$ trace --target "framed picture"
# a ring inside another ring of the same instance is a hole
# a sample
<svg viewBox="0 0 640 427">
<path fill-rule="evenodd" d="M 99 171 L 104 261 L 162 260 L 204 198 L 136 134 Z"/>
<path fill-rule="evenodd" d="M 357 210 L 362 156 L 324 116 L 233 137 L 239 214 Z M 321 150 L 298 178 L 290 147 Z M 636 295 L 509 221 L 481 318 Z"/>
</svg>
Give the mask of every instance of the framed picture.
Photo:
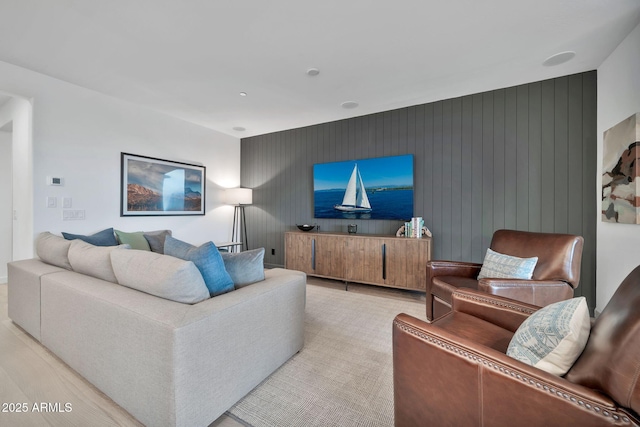
<svg viewBox="0 0 640 427">
<path fill-rule="evenodd" d="M 410 220 L 413 216 L 414 183 L 413 168 L 413 155 L 406 155 L 315 164 L 313 173 L 314 181 L 314 218 L 369 219 Z"/>
<path fill-rule="evenodd" d="M 121 153 L 121 216 L 152 216 L 205 215 L 205 194 L 206 168 L 202 166 L 153 158 L 126 153 Z"/>
</svg>

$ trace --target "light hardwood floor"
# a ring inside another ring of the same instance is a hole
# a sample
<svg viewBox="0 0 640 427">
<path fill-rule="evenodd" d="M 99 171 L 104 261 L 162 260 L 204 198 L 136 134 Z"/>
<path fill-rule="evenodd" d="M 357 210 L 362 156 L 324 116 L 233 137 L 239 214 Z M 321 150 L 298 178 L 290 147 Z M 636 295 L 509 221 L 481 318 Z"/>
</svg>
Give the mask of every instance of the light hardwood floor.
<svg viewBox="0 0 640 427">
<path fill-rule="evenodd" d="M 7 314 L 7 284 L 0 284 L 0 426 L 22 427 L 43 426 L 142 426 L 139 422 L 105 395 L 93 386 L 10 320 Z M 347 291 L 415 301 L 424 301 L 425 297 L 423 293 L 349 283 Z M 344 290 L 346 285 L 342 282 L 309 277 L 308 285 L 321 286 Z M 224 415 L 210 425 L 214 427 L 238 427 L 244 425 L 228 416 Z M 34 411 L 34 406 L 42 403 L 56 405 L 62 410 L 48 411 Z M 27 404 L 27 412 L 2 412 L 3 410 L 16 409 L 8 405 Z M 71 404 L 71 411 L 63 412 L 67 403 Z"/>
</svg>

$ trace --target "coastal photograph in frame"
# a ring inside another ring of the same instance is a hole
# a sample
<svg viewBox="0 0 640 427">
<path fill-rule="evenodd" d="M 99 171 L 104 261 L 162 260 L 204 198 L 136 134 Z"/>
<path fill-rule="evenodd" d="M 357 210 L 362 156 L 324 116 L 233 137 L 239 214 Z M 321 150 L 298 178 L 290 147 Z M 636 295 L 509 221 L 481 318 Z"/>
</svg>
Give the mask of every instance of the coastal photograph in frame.
<svg viewBox="0 0 640 427">
<path fill-rule="evenodd" d="M 407 220 L 413 217 L 414 182 L 413 169 L 413 155 L 395 156 L 315 164 L 313 172 L 314 180 L 314 218 L 353 219 L 374 219 Z"/>
<path fill-rule="evenodd" d="M 205 195 L 206 167 L 197 165 L 154 158 L 126 153 L 121 153 L 121 216 L 158 216 L 205 215 Z"/>
</svg>

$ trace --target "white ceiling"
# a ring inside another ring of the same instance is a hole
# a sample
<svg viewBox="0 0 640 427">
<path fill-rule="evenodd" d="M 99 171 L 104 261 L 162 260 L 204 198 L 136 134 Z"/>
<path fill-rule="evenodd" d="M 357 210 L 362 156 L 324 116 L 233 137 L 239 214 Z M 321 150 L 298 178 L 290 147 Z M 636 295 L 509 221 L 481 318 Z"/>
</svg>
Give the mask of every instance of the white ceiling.
<svg viewBox="0 0 640 427">
<path fill-rule="evenodd" d="M 640 0 L 326 0 L 109 0 L 0 0 L 0 60 L 20 66 L 187 120 L 239 138 L 320 123 L 595 69 L 640 21 Z M 540 65 L 549 55 L 568 50 L 576 51 L 575 59 L 552 68 Z M 359 107 L 348 111 L 339 106 L 344 101 L 358 101 Z M 321 69 L 317 77 L 306 76 L 306 70 L 312 66 Z M 232 130 L 236 126 L 246 127 L 245 133 Z"/>
</svg>

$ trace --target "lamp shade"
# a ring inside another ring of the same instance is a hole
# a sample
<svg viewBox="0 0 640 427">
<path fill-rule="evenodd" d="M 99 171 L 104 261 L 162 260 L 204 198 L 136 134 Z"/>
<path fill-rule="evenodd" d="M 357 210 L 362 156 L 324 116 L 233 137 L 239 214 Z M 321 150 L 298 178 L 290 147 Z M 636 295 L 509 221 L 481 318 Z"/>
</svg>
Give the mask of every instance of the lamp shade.
<svg viewBox="0 0 640 427">
<path fill-rule="evenodd" d="M 227 204 L 232 205 L 252 205 L 252 189 L 246 188 L 232 188 L 225 190 L 225 200 Z"/>
</svg>

